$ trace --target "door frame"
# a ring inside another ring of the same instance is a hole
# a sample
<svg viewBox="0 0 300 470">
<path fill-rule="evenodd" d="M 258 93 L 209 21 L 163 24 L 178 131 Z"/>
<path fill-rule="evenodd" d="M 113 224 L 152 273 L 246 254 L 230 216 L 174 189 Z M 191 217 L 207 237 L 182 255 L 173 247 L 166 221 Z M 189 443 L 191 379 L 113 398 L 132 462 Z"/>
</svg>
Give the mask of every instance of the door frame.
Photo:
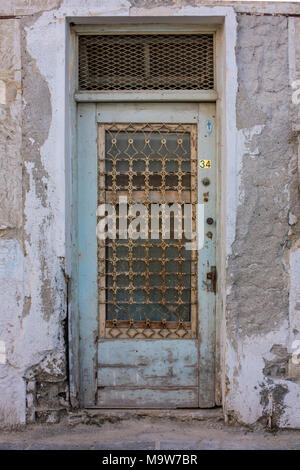
<svg viewBox="0 0 300 470">
<path fill-rule="evenodd" d="M 222 8 L 216 17 L 213 12 L 190 18 L 179 17 L 169 25 L 168 18 L 148 19 L 147 32 L 166 33 L 172 31 L 185 33 L 211 31 L 215 33 L 216 81 L 216 89 L 212 95 L 205 92 L 193 92 L 188 97 L 186 93 L 157 93 L 153 95 L 142 92 L 135 96 L 136 101 L 182 101 L 201 102 L 216 101 L 217 153 L 218 168 L 216 185 L 217 189 L 217 252 L 218 290 L 216 297 L 216 344 L 215 351 L 216 369 L 215 393 L 217 405 L 221 405 L 225 389 L 225 369 L 222 365 L 225 348 L 224 334 L 225 330 L 225 277 L 226 255 L 228 248 L 227 226 L 231 221 L 226 218 L 229 197 L 236 204 L 236 190 L 234 186 L 226 192 L 226 182 L 231 169 L 236 162 L 227 163 L 226 157 L 236 140 L 235 129 L 235 98 L 237 81 L 234 49 L 236 38 L 236 20 L 232 9 Z M 68 190 L 66 194 L 67 211 L 66 232 L 70 231 L 70 238 L 67 234 L 67 248 L 66 263 L 69 282 L 68 287 L 69 364 L 70 398 L 72 406 L 76 408 L 82 406 L 80 378 L 79 312 L 78 307 L 77 218 L 77 176 L 78 172 L 77 149 L 76 106 L 79 101 L 88 102 L 116 101 L 116 96 L 105 96 L 101 93 L 83 94 L 77 93 L 77 30 L 82 26 L 68 27 L 66 45 L 69 92 L 66 102 L 69 113 L 67 120 L 70 129 L 69 144 L 67 145 L 66 180 Z M 130 22 L 122 23 L 119 17 L 107 18 L 100 24 L 89 25 L 87 28 L 94 32 L 114 31 L 120 33 L 120 29 L 127 33 L 139 32 L 142 18 L 130 18 Z M 133 97 L 125 93 L 117 100 L 132 101 Z M 76 23 L 88 23 L 89 19 L 80 18 Z M 73 23 L 74 17 L 67 19 Z M 86 27 L 81 30 L 87 32 Z"/>
<path fill-rule="evenodd" d="M 84 311 L 84 316 L 79 315 L 80 347 L 81 402 L 86 407 L 96 407 L 95 398 L 97 391 L 98 314 L 97 251 L 96 227 L 97 197 L 97 189 L 98 137 L 98 125 L 116 122 L 122 124 L 128 123 L 128 116 L 135 116 L 135 124 L 146 122 L 150 124 L 183 125 L 197 125 L 197 159 L 201 158 L 199 151 L 214 163 L 212 169 L 199 169 L 197 181 L 197 201 L 202 202 L 202 192 L 209 190 L 210 196 L 207 209 L 215 219 L 215 187 L 216 171 L 215 162 L 217 161 L 215 140 L 215 103 L 155 103 L 131 103 L 109 104 L 79 103 L 78 110 L 78 191 L 80 195 L 78 201 L 78 218 L 81 222 L 78 228 L 78 255 L 74 253 L 78 260 L 78 278 L 82 279 L 78 286 L 78 297 L 79 313 Z M 207 281 L 206 276 L 208 271 L 207 262 L 211 265 L 215 265 L 215 235 L 211 241 L 207 238 L 207 246 L 198 252 L 198 273 L 197 277 L 198 293 L 197 312 L 198 336 L 192 340 L 197 342 L 198 360 L 198 387 L 199 407 L 213 407 L 215 403 L 214 391 L 215 381 L 215 294 L 207 289 L 201 281 Z M 213 183 L 207 190 L 200 181 L 206 176 L 214 178 Z M 213 132 L 209 135 L 206 124 L 210 121 Z M 92 158 L 84 159 L 87 152 Z M 90 306 L 87 312 L 85 308 L 86 304 Z"/>
</svg>

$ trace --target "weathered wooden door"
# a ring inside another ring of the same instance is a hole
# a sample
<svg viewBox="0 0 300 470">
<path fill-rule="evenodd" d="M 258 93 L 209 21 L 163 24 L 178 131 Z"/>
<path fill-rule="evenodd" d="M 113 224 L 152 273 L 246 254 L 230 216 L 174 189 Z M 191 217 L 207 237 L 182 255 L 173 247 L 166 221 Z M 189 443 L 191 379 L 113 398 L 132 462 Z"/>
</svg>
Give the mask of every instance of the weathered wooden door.
<svg viewBox="0 0 300 470">
<path fill-rule="evenodd" d="M 109 103 L 103 104 L 83 103 L 78 105 L 78 246 L 76 255 L 78 259 L 78 297 L 80 336 L 81 402 L 84 407 L 115 408 L 193 408 L 214 406 L 215 291 L 216 277 L 215 266 L 216 222 L 215 204 L 216 168 L 214 104 L 168 103 Z M 163 218 L 168 210 L 170 224 L 169 228 Z M 191 216 L 190 228 L 185 232 L 185 222 Z M 107 234 L 101 238 L 105 226 Z M 197 232 L 197 240 L 191 232 Z M 121 220 L 125 213 L 125 224 Z"/>
</svg>

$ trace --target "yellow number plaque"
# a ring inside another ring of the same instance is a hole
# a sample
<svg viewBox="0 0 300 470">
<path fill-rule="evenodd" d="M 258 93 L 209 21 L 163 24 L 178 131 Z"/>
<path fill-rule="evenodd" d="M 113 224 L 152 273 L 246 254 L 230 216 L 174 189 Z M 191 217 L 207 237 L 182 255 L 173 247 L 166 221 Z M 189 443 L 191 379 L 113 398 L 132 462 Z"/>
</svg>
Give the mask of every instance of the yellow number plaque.
<svg viewBox="0 0 300 470">
<path fill-rule="evenodd" d="M 201 169 L 207 169 L 211 168 L 211 160 L 200 160 L 199 165 Z"/>
</svg>

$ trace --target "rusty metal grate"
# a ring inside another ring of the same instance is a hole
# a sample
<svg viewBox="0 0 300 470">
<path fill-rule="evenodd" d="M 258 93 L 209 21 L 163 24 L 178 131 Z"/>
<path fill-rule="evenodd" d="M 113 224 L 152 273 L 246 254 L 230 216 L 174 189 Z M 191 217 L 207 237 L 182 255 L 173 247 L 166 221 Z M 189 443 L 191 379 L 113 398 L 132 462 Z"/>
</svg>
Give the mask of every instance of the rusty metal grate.
<svg viewBox="0 0 300 470">
<path fill-rule="evenodd" d="M 79 36 L 79 90 L 212 90 L 214 86 L 214 34 L 202 34 L 180 35 L 171 34 L 165 35 L 83 35 Z"/>
<path fill-rule="evenodd" d="M 186 250 L 184 232 L 181 239 L 174 235 L 175 213 L 171 223 L 171 230 L 167 238 L 162 236 L 163 230 L 160 219 L 158 239 L 152 239 L 152 224 L 147 225 L 147 237 L 143 239 L 121 238 L 119 225 L 117 222 L 117 237 L 98 241 L 98 274 L 100 329 L 100 336 L 118 338 L 187 338 L 196 336 L 197 296 L 197 250 Z M 134 204 L 139 203 L 147 208 L 147 215 L 151 213 L 151 204 L 165 204 L 177 202 L 180 207 L 187 202 L 192 209 L 192 230 L 196 231 L 197 180 L 196 125 L 116 124 L 99 126 L 98 201 L 99 205 L 105 202 L 113 205 L 119 215 L 119 196 L 127 197 L 128 210 Z M 134 218 L 129 216 L 128 223 Z"/>
</svg>

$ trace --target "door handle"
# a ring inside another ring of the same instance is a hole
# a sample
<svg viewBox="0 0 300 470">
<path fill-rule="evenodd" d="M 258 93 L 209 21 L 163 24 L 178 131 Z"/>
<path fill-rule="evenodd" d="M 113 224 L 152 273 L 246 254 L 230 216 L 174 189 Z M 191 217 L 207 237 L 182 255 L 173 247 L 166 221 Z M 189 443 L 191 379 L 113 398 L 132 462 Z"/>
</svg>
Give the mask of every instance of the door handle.
<svg viewBox="0 0 300 470">
<path fill-rule="evenodd" d="M 209 286 L 209 291 L 216 293 L 217 281 L 217 275 L 216 266 L 211 266 L 211 271 L 207 273 L 207 279 L 211 281 L 210 285 Z"/>
</svg>

